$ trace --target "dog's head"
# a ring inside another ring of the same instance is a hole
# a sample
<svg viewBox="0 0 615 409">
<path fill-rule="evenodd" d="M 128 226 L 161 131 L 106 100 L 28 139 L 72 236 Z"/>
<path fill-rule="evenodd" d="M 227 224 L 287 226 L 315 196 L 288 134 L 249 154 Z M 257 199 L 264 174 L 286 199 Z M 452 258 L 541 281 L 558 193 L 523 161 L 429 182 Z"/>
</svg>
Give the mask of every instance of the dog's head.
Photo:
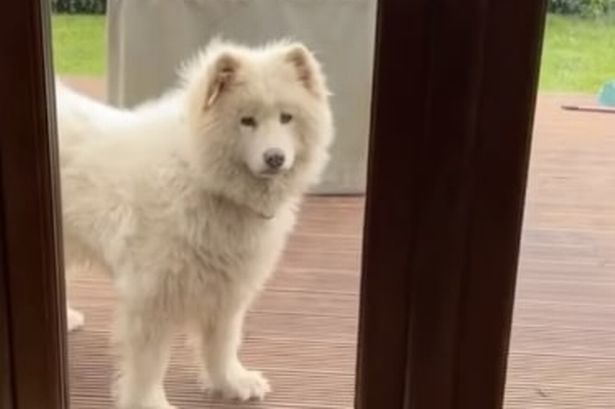
<svg viewBox="0 0 615 409">
<path fill-rule="evenodd" d="M 216 41 L 187 66 L 184 74 L 187 84 L 188 121 L 194 138 L 196 153 L 206 170 L 219 178 L 229 178 L 228 183 L 241 183 L 238 178 L 248 178 L 252 184 L 272 186 L 306 186 L 316 182 L 328 158 L 327 152 L 333 136 L 333 128 L 329 103 L 329 93 L 319 64 L 312 53 L 303 44 L 284 41 L 254 49 Z"/>
</svg>

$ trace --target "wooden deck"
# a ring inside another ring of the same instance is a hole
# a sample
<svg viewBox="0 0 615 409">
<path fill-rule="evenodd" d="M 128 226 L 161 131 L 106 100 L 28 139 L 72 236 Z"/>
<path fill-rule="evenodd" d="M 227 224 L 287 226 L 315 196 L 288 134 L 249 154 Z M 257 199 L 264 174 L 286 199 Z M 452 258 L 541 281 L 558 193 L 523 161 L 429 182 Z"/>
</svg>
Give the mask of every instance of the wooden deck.
<svg viewBox="0 0 615 409">
<path fill-rule="evenodd" d="M 190 350 L 180 338 L 177 343 L 167 380 L 169 400 L 181 408 L 310 408 L 314 409 L 351 408 L 353 400 L 353 390 L 359 280 L 359 261 L 362 205 L 361 200 L 331 198 L 307 201 L 301 223 L 274 278 L 248 318 L 243 357 L 248 365 L 264 371 L 271 381 L 275 392 L 262 404 L 231 405 L 209 397 L 199 391 L 197 380 L 197 369 Z M 86 313 L 86 328 L 69 336 L 71 395 L 74 408 L 108 408 L 110 404 L 108 386 L 113 367 L 112 350 L 109 341 L 113 300 L 111 288 L 106 280 L 93 275 L 81 279 L 70 287 L 75 306 Z"/>
<path fill-rule="evenodd" d="M 581 97 L 541 96 L 538 109 L 511 350 L 506 409 L 568 409 L 613 408 L 615 404 L 615 115 L 564 112 L 558 108 L 561 103 L 584 101 Z M 274 392 L 264 403 L 230 404 L 211 398 L 200 392 L 196 380 L 196 367 L 190 360 L 191 356 L 179 339 L 168 375 L 167 388 L 171 402 L 182 408 L 289 408 L 331 409 L 352 408 L 353 397 L 363 200 L 359 198 L 310 198 L 302 210 L 301 221 L 275 277 L 249 316 L 243 354 L 247 363 L 265 372 L 272 381 Z M 108 282 L 98 276 L 87 276 L 70 286 L 75 305 L 86 313 L 86 328 L 70 336 L 71 397 L 74 408 L 110 408 L 109 384 L 113 363 L 109 340 L 113 301 L 113 295 Z M 96 95 L 100 93 L 100 86 L 87 81 L 72 80 L 74 84 Z"/>
<path fill-rule="evenodd" d="M 526 409 L 543 408 L 564 409 L 615 408 L 615 115 L 561 111 L 560 105 L 564 103 L 594 103 L 590 98 L 551 95 L 540 97 L 536 118 L 520 265 L 509 367 L 509 378 L 506 408 Z"/>
</svg>

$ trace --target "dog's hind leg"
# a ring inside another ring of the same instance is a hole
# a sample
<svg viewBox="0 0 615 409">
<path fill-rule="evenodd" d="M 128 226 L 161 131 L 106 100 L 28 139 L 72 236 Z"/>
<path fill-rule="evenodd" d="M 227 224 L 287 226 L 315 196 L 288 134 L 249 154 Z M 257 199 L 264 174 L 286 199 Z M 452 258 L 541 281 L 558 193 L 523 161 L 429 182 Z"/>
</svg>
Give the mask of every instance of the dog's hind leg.
<svg viewBox="0 0 615 409">
<path fill-rule="evenodd" d="M 67 300 L 67 327 L 69 332 L 77 329 L 83 326 L 84 322 L 84 315 L 80 312 L 71 308 L 69 303 Z"/>
<path fill-rule="evenodd" d="M 85 319 L 84 314 L 70 307 L 70 303 L 67 298 L 66 304 L 67 312 L 66 317 L 66 321 L 68 332 L 71 332 L 82 327 L 84 325 Z M 66 268 L 67 284 L 74 275 L 75 266 L 70 266 L 73 268 Z"/>
<path fill-rule="evenodd" d="M 75 276 L 79 270 L 89 268 L 89 263 L 85 261 L 80 263 L 76 262 L 75 254 L 73 248 L 74 244 L 65 237 L 64 245 L 65 253 L 65 280 L 67 288 L 68 284 Z M 85 319 L 84 314 L 72 308 L 67 298 L 66 305 L 66 321 L 68 332 L 70 332 L 82 327 L 84 325 Z"/>
</svg>

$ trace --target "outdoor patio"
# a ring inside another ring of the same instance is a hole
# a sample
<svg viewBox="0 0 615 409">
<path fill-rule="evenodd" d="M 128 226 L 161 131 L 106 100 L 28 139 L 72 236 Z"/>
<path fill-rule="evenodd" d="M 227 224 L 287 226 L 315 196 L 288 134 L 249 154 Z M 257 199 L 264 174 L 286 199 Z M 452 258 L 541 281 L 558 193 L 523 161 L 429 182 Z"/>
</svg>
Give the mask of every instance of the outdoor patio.
<svg viewBox="0 0 615 409">
<path fill-rule="evenodd" d="M 537 113 L 509 366 L 506 409 L 569 409 L 612 408 L 615 401 L 615 115 L 566 112 L 560 109 L 560 104 L 591 102 L 586 96 L 540 95 Z M 170 401 L 181 408 L 295 408 L 326 409 L 349 408 L 353 406 L 354 369 L 359 291 L 363 198 L 315 197 L 308 199 L 302 211 L 300 223 L 275 276 L 249 317 L 243 354 L 248 364 L 266 372 L 275 390 L 265 402 L 241 405 L 224 403 L 200 393 L 196 379 L 196 366 L 190 361 L 191 353 L 179 339 L 166 383 Z M 86 313 L 86 328 L 69 336 L 72 405 L 74 409 L 110 407 L 109 385 L 113 363 L 110 335 L 113 295 L 108 281 L 98 276 L 85 276 L 70 287 L 75 306 Z M 67 78 L 66 82 L 94 96 L 102 96 L 102 81 L 87 78 Z"/>
</svg>

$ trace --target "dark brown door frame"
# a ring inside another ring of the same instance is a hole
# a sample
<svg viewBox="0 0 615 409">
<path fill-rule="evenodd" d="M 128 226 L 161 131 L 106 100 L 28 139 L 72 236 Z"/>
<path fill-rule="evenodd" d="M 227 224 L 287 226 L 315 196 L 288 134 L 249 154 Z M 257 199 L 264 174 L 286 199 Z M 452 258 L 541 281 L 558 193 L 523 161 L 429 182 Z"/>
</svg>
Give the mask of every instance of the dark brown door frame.
<svg viewBox="0 0 615 409">
<path fill-rule="evenodd" d="M 10 375 L 12 370 L 11 365 L 10 343 L 8 321 L 8 308 L 7 300 L 6 283 L 3 281 L 4 277 L 0 277 L 0 305 L 0 408 L 10 408 L 13 406 L 12 395 L 12 387 Z M 0 263 L 4 259 L 2 253 L 3 249 L 0 247 Z"/>
<path fill-rule="evenodd" d="M 2 363 L 2 397 L 0 404 L 19 409 L 67 408 L 65 357 L 64 286 L 62 278 L 62 257 L 59 213 L 57 145 L 55 131 L 52 70 L 48 43 L 49 33 L 49 0 L 26 0 L 4 2 L 0 20 L 0 212 L 0 286 L 2 343 L 1 357 L 10 358 Z"/>
<path fill-rule="evenodd" d="M 429 0 L 419 1 L 380 0 L 369 180 L 365 229 L 357 395 L 358 409 L 395 408 L 432 409 L 494 409 L 502 406 L 524 197 L 546 2 L 538 0 Z"/>
<path fill-rule="evenodd" d="M 356 404 L 359 409 L 497 409 L 502 403 L 520 231 L 545 1 L 449 0 L 380 0 L 365 244 Z M 7 1 L 0 19 L 0 79 L 3 96 L 0 100 L 0 344 L 1 367 L 0 408 L 37 409 L 68 408 L 65 351 L 61 237 L 58 220 L 57 155 L 48 47 L 49 21 L 47 0 Z"/>
</svg>

